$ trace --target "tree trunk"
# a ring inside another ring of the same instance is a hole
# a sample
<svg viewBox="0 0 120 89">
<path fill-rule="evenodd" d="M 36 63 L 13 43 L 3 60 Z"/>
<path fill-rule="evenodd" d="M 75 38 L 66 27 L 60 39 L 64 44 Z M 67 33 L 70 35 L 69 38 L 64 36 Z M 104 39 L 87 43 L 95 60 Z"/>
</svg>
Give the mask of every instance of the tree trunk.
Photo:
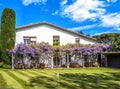
<svg viewBox="0 0 120 89">
<path fill-rule="evenodd" d="M 14 55 L 12 53 L 12 69 L 14 69 Z"/>
</svg>

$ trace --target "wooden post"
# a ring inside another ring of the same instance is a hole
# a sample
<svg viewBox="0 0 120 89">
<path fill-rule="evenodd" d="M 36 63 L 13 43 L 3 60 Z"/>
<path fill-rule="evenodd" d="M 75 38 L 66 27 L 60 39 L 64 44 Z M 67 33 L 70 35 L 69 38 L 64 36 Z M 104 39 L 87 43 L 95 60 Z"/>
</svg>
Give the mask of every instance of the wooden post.
<svg viewBox="0 0 120 89">
<path fill-rule="evenodd" d="M 14 55 L 12 53 L 12 69 L 14 69 Z"/>
<path fill-rule="evenodd" d="M 82 58 L 83 59 L 82 62 L 83 68 L 85 68 L 85 64 L 84 66 L 85 63 L 85 60 L 83 56 Z"/>
<path fill-rule="evenodd" d="M 67 53 L 67 68 L 69 68 L 69 53 Z"/>
<path fill-rule="evenodd" d="M 108 67 L 107 56 L 106 54 L 105 57 L 104 63 L 105 67 Z"/>
<path fill-rule="evenodd" d="M 103 64 L 102 66 L 103 58 L 103 54 L 101 52 L 100 56 L 101 54 L 100 65 L 102 68 Z"/>
<path fill-rule="evenodd" d="M 51 63 L 51 68 L 53 68 L 53 58 L 52 56 Z"/>
</svg>

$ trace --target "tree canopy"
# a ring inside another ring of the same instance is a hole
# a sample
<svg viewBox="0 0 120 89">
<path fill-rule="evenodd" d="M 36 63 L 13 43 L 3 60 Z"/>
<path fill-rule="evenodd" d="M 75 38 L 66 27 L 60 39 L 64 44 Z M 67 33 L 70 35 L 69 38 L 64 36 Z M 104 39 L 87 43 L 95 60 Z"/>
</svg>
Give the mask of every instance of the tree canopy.
<svg viewBox="0 0 120 89">
<path fill-rule="evenodd" d="M 9 8 L 5 8 L 2 13 L 1 22 L 1 32 L 0 36 L 1 48 L 1 57 L 3 62 L 9 64 L 10 62 L 10 55 L 8 53 L 9 50 L 14 48 L 14 43 L 15 45 L 14 41 L 15 43 L 14 39 L 15 41 L 15 25 L 16 21 L 15 16 L 16 16 L 14 10 L 13 10 Z"/>
<path fill-rule="evenodd" d="M 120 46 L 119 41 L 120 37 L 119 39 L 120 34 L 118 33 L 106 33 L 108 34 L 96 35 L 98 36 L 94 36 L 92 37 L 97 39 L 99 43 L 103 43 L 108 44 L 111 46 L 113 51 L 118 51 L 119 50 L 120 52 L 120 49 L 117 48 Z"/>
<path fill-rule="evenodd" d="M 112 47 L 113 51 L 120 51 L 120 36 L 116 37 L 114 41 L 112 43 Z"/>
<path fill-rule="evenodd" d="M 95 38 L 101 43 L 111 44 L 113 40 L 114 42 L 115 38 L 119 36 L 120 34 L 118 33 L 105 33 L 107 34 L 103 34 L 94 36 L 92 37 Z"/>
</svg>

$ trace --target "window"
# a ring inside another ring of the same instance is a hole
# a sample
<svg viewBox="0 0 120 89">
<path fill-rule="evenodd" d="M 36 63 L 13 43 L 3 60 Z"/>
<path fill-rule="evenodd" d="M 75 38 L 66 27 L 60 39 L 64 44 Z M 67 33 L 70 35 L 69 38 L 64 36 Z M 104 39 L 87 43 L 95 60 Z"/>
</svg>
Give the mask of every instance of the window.
<svg viewBox="0 0 120 89">
<path fill-rule="evenodd" d="M 79 44 L 80 42 L 80 38 L 76 38 L 75 41 L 76 44 Z"/>
<path fill-rule="evenodd" d="M 60 37 L 58 36 L 53 36 L 53 46 L 59 46 L 60 44 Z"/>
<path fill-rule="evenodd" d="M 23 36 L 24 44 L 35 44 L 36 42 L 36 37 L 29 36 L 31 37 L 26 36 L 24 38 Z"/>
</svg>

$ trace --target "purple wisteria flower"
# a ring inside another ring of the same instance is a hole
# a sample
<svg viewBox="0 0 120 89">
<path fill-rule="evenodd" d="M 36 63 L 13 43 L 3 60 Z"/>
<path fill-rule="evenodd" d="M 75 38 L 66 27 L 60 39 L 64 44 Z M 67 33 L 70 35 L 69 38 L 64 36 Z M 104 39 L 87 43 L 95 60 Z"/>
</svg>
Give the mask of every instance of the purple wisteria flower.
<svg viewBox="0 0 120 89">
<path fill-rule="evenodd" d="M 42 56 L 46 56 L 54 54 L 56 52 L 63 52 L 70 53 L 72 55 L 93 55 L 108 51 L 111 51 L 111 47 L 109 45 L 105 44 L 99 44 L 87 45 L 83 45 L 69 44 L 62 46 L 58 47 L 54 48 L 56 47 L 50 45 L 47 43 L 41 43 L 37 44 L 27 45 L 20 43 L 22 44 L 18 44 L 15 49 L 10 50 L 10 53 L 13 54 L 17 54 L 28 55 L 32 57 Z"/>
</svg>

